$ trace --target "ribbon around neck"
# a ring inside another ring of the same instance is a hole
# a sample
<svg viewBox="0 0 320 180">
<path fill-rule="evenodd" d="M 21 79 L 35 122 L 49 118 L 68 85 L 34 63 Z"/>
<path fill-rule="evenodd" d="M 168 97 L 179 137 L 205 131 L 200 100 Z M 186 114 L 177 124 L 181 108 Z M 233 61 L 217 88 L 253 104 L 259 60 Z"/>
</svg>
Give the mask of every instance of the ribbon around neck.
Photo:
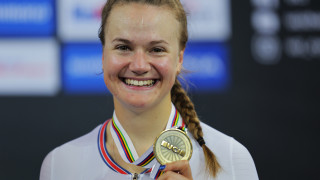
<svg viewBox="0 0 320 180">
<path fill-rule="evenodd" d="M 125 162 L 146 168 L 151 168 L 151 172 L 150 175 L 153 179 L 157 179 L 161 174 L 161 171 L 159 170 L 160 164 L 156 159 L 153 152 L 153 146 L 150 147 L 144 154 L 139 157 L 132 142 L 130 138 L 124 129 L 121 125 L 116 116 L 115 112 L 114 112 L 111 123 L 110 130 L 111 134 L 120 155 Z M 176 109 L 172 103 L 171 113 L 168 122 L 165 129 L 169 129 L 179 127 L 184 129 L 185 125 L 182 118 L 179 113 Z"/>
</svg>

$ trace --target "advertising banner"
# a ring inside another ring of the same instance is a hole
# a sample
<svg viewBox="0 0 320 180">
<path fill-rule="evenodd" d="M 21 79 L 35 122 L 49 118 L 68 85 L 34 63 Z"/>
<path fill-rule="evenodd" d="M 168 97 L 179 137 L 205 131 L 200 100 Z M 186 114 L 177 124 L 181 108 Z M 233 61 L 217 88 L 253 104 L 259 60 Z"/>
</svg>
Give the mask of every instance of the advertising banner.
<svg viewBox="0 0 320 180">
<path fill-rule="evenodd" d="M 107 0 L 58 0 L 58 36 L 64 41 L 98 41 L 98 31 L 100 24 L 101 9 L 106 1 Z"/>
<path fill-rule="evenodd" d="M 102 47 L 99 43 L 73 44 L 72 43 L 63 45 L 62 55 L 63 71 L 63 86 L 65 94 L 97 94 L 104 93 L 108 92 L 105 86 L 103 78 L 102 69 Z"/>
<path fill-rule="evenodd" d="M 229 55 L 228 49 L 226 45 L 222 43 L 196 42 L 198 43 L 188 43 L 185 52 L 183 65 L 187 73 L 182 74 L 188 85 L 192 90 L 200 92 L 207 92 L 222 91 L 227 89 L 230 85 L 230 75 Z"/>
<path fill-rule="evenodd" d="M 213 41 L 224 41 L 230 39 L 231 35 L 231 4 L 229 0 L 181 0 L 181 1 L 185 8 L 187 12 L 188 16 L 188 27 L 190 38 L 190 40 Z"/>
<path fill-rule="evenodd" d="M 43 95 L 47 96 L 56 95 L 60 87 L 60 82 L 59 53 L 59 49 L 55 40 L 49 39 L 43 40 L 28 39 L 24 40 L 0 40 L 0 95 L 30 95 L 34 96 Z"/>
<path fill-rule="evenodd" d="M 27 0 L 29 1 L 21 0 L 0 0 L 0 36 L 49 36 L 55 33 L 55 0 Z"/>
</svg>

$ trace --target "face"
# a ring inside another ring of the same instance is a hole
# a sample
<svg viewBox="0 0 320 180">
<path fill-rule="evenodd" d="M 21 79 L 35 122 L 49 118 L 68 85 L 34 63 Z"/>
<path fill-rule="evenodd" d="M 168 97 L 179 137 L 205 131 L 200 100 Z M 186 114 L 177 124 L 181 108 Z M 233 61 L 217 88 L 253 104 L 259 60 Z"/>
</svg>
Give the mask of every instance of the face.
<svg viewBox="0 0 320 180">
<path fill-rule="evenodd" d="M 107 87 L 113 95 L 115 106 L 121 106 L 127 109 L 144 109 L 167 103 L 171 103 L 170 91 L 174 83 L 176 77 L 181 68 L 183 59 L 183 51 L 179 47 L 179 24 L 171 10 L 165 7 L 160 7 L 133 3 L 125 5 L 116 5 L 112 10 L 107 22 L 105 32 L 105 45 L 103 49 L 103 60 L 104 80 Z"/>
</svg>

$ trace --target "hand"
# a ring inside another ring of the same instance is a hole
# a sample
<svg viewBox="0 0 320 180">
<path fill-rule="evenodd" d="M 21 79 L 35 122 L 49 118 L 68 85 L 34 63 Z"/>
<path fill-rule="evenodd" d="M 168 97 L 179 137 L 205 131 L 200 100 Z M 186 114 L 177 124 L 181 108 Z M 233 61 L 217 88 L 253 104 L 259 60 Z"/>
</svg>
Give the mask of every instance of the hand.
<svg viewBox="0 0 320 180">
<path fill-rule="evenodd" d="M 164 170 L 163 169 L 164 174 L 163 174 L 157 179 L 160 180 L 192 180 L 192 174 L 190 166 L 188 161 L 186 160 L 180 160 L 182 161 L 178 161 L 166 164 L 166 166 Z"/>
</svg>

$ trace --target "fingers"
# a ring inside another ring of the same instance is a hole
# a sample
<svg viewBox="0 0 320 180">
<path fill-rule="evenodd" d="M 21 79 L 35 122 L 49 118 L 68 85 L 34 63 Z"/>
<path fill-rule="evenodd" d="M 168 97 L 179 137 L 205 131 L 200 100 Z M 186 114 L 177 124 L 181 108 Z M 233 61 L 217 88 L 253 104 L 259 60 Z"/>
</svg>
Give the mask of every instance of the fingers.
<svg viewBox="0 0 320 180">
<path fill-rule="evenodd" d="M 182 161 L 178 161 L 171 163 L 166 164 L 166 169 L 165 167 L 164 172 L 170 171 L 179 172 L 179 174 L 180 174 L 187 177 L 192 177 L 191 170 L 189 163 L 187 160 L 180 160 Z"/>
<path fill-rule="evenodd" d="M 192 179 L 192 175 L 190 166 L 188 161 L 186 160 L 180 160 L 182 161 L 178 161 L 166 164 L 166 166 L 164 170 L 163 170 L 165 173 L 159 177 L 162 179 L 162 178 L 169 179 Z"/>
<path fill-rule="evenodd" d="M 182 175 L 172 171 L 168 171 L 166 172 L 160 176 L 157 180 L 190 180 L 190 179 Z"/>
</svg>

